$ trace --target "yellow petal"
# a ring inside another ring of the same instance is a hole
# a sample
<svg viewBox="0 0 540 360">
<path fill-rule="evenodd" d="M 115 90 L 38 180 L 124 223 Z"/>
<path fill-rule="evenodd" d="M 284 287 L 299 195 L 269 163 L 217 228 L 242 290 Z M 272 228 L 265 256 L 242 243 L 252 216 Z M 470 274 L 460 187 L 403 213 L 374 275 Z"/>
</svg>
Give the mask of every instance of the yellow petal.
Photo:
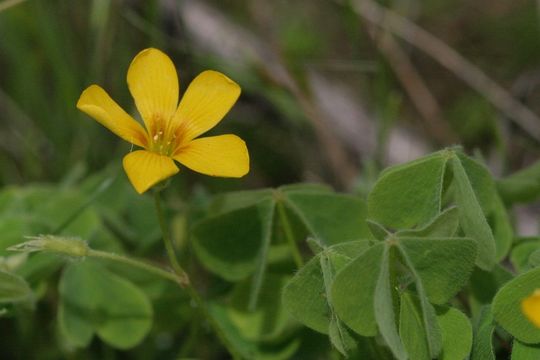
<svg viewBox="0 0 540 360">
<path fill-rule="evenodd" d="M 174 126 L 179 126 L 179 135 L 184 142 L 193 139 L 211 129 L 221 120 L 234 104 L 237 100 L 241 91 L 239 85 L 224 75 L 218 72 L 209 70 L 201 73 L 192 81 L 182 98 L 177 111 L 174 117 Z"/>
<path fill-rule="evenodd" d="M 97 85 L 92 85 L 84 90 L 79 99 L 77 104 L 77 108 L 92 117 L 104 126 L 123 139 L 129 142 L 142 147 L 146 147 L 147 143 L 147 136 L 145 131 L 142 126 L 123 110 L 102 88 Z"/>
<path fill-rule="evenodd" d="M 131 183 L 139 194 L 142 194 L 154 185 L 177 173 L 179 170 L 178 168 L 172 159 L 166 156 L 144 150 L 139 150 L 137 151 L 131 152 L 124 157 L 123 162 L 123 166 Z"/>
<path fill-rule="evenodd" d="M 533 294 L 522 301 L 522 311 L 528 319 L 530 321 L 538 328 L 540 328 L 540 289 L 536 289 Z"/>
<path fill-rule="evenodd" d="M 148 130 L 151 135 L 156 131 L 156 127 L 164 130 L 163 126 L 167 126 L 175 112 L 178 105 L 179 88 L 178 77 L 174 64 L 168 56 L 159 50 L 153 48 L 149 48 L 142 51 L 133 59 L 128 70 L 127 78 L 128 86 L 136 104 L 136 106 L 144 121 Z"/>
<path fill-rule="evenodd" d="M 245 141 L 234 135 L 220 135 L 222 136 L 208 137 L 196 139 L 190 142 L 178 150 L 173 158 L 189 168 L 197 172 L 212 176 L 229 177 L 243 177 L 249 170 L 249 156 Z"/>
</svg>

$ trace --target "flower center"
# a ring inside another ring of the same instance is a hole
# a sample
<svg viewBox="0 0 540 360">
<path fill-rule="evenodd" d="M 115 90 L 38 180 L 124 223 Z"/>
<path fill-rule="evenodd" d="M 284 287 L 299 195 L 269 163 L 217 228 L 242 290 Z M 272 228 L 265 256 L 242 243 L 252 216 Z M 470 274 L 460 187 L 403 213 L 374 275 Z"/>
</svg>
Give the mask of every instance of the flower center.
<svg viewBox="0 0 540 360">
<path fill-rule="evenodd" d="M 152 127 L 149 131 L 150 138 L 149 141 L 150 143 L 149 150 L 158 154 L 168 156 L 172 156 L 177 144 L 177 137 L 174 131 L 169 128 L 170 121 L 166 121 L 160 114 L 156 114 L 153 116 Z"/>
</svg>

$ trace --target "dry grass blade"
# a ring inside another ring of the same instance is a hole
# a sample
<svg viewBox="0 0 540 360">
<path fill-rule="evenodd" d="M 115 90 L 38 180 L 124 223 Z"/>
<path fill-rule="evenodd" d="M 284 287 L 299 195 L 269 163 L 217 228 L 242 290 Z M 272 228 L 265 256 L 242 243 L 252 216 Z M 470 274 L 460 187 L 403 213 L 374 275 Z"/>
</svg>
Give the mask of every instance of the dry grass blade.
<svg viewBox="0 0 540 360">
<path fill-rule="evenodd" d="M 0 12 L 1 12 L 10 8 L 26 1 L 27 0 L 6 0 L 2 2 L 0 2 Z"/>
</svg>

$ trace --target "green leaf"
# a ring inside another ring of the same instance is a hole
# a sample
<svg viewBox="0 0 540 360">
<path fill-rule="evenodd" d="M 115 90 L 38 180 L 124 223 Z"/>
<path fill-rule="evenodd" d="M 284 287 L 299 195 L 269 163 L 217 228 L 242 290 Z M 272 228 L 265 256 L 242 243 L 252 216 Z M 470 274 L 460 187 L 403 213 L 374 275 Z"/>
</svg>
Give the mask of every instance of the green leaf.
<svg viewBox="0 0 540 360">
<path fill-rule="evenodd" d="M 430 221 L 440 211 L 442 186 L 445 166 L 448 157 L 445 151 L 441 151 L 409 163 L 389 168 L 384 172 L 376 183 L 368 198 L 368 210 L 370 218 L 386 227 L 397 229 L 404 229 L 423 225 Z"/>
<path fill-rule="evenodd" d="M 284 288 L 282 296 L 284 306 L 295 318 L 306 326 L 321 333 L 327 334 L 329 325 L 329 311 L 327 301 L 321 294 L 324 290 L 324 283 L 318 255 L 309 261 L 305 266 L 300 269 Z"/>
<path fill-rule="evenodd" d="M 266 200 L 272 197 L 274 192 L 272 189 L 262 189 L 260 190 L 239 191 L 222 194 L 215 197 L 210 205 L 209 214 L 213 216 L 222 214 L 243 208 L 255 205 L 261 201 Z"/>
<path fill-rule="evenodd" d="M 347 252 L 346 255 L 338 255 L 339 250 L 332 254 L 332 251 L 320 253 L 320 266 L 322 271 L 324 283 L 324 289 L 327 300 L 330 319 L 329 330 L 329 335 L 332 345 L 345 356 L 347 356 L 350 350 L 354 349 L 356 346 L 355 342 L 345 325 L 340 320 L 337 316 L 334 309 L 332 295 L 331 291 L 335 273 L 345 266 L 352 258 L 347 256 L 355 253 L 353 252 Z M 359 243 L 358 253 L 361 253 L 365 246 L 365 241 L 364 244 Z M 352 248 L 347 245 L 348 250 Z M 339 248 L 339 245 L 334 246 Z"/>
<path fill-rule="evenodd" d="M 520 273 L 526 271 L 530 269 L 529 258 L 535 251 L 540 249 L 540 238 L 536 238 L 523 242 L 515 246 L 512 251 L 510 256 L 510 260 L 515 269 Z"/>
<path fill-rule="evenodd" d="M 295 352 L 298 350 L 300 343 L 298 339 L 291 340 L 287 339 L 282 343 L 272 346 L 270 344 L 253 342 L 248 340 L 243 337 L 238 329 L 231 320 L 226 307 L 216 303 L 210 303 L 208 307 L 209 314 L 216 322 L 221 329 L 224 335 L 232 345 L 236 352 L 245 359 L 264 360 L 284 360 L 292 358 Z"/>
<path fill-rule="evenodd" d="M 532 345 L 523 343 L 518 340 L 514 339 L 512 347 L 512 353 L 511 360 L 536 360 L 540 359 L 540 344 L 536 344 Z"/>
<path fill-rule="evenodd" d="M 540 288 L 540 268 L 536 268 L 518 276 L 502 287 L 493 300 L 493 315 L 496 321 L 509 333 L 522 342 L 529 344 L 540 343 L 540 329 L 536 328 L 525 316 L 521 310 L 521 301 L 532 294 L 536 289 Z"/>
<path fill-rule="evenodd" d="M 327 246 L 334 244 L 353 240 L 366 239 L 372 238 L 366 222 L 366 207 L 364 201 L 358 198 L 349 195 L 337 194 L 326 192 L 303 191 L 283 192 L 286 205 L 291 208 L 304 224 L 311 234 Z"/>
<path fill-rule="evenodd" d="M 65 261 L 64 259 L 58 256 L 52 256 L 49 254 L 43 253 L 31 254 L 24 263 L 20 267 L 16 269 L 16 273 L 21 276 L 32 285 L 37 284 L 47 279 L 60 269 L 64 265 Z"/>
<path fill-rule="evenodd" d="M 405 230 L 400 230 L 395 234 L 401 237 L 451 237 L 455 235 L 459 225 L 459 213 L 457 207 L 451 207 L 444 210 L 428 224 L 419 229 Z"/>
<path fill-rule="evenodd" d="M 67 220 L 71 217 L 73 213 L 80 211 L 80 206 L 86 202 L 88 198 L 77 191 L 69 189 L 60 189 L 44 187 L 30 188 L 31 191 L 27 191 L 25 195 L 29 213 L 37 219 L 46 222 L 50 232 L 55 230 Z M 100 227 L 100 221 L 96 212 L 90 207 L 79 213 L 77 217 L 70 222 L 68 226 L 63 229 L 62 234 L 75 234 L 83 238 L 90 238 L 95 231 L 96 227 Z"/>
<path fill-rule="evenodd" d="M 490 218 L 492 224 L 493 234 L 496 246 L 496 257 L 497 261 L 502 261 L 508 254 L 512 245 L 514 235 L 514 231 L 510 222 L 507 211 L 503 203 L 498 194 L 495 194 L 493 208 Z"/>
<path fill-rule="evenodd" d="M 286 324 L 288 317 L 278 295 L 285 284 L 289 279 L 289 277 L 273 274 L 267 274 L 261 287 L 260 292 L 260 300 L 257 308 L 254 311 L 249 309 L 251 282 L 245 281 L 238 284 L 233 292 L 231 300 L 231 306 L 227 309 L 230 320 L 237 328 L 242 337 L 251 341 L 260 341 L 273 339 L 280 335 Z"/>
<path fill-rule="evenodd" d="M 399 250 L 407 268 L 413 276 L 415 282 L 415 286 L 418 296 L 420 305 L 422 324 L 425 331 L 425 336 L 428 352 L 428 356 L 431 358 L 436 358 L 440 353 L 442 345 L 442 336 L 436 318 L 435 310 L 432 305 L 428 301 L 423 281 L 416 267 L 418 266 L 413 261 L 405 249 L 406 243 L 416 241 L 412 238 L 411 241 L 400 241 L 397 247 Z"/>
<path fill-rule="evenodd" d="M 501 179 L 497 182 L 497 187 L 500 194 L 505 203 L 509 204 L 518 203 L 525 203 L 534 201 L 540 197 L 540 160 L 532 164 L 532 165 L 513 174 L 505 178 Z"/>
<path fill-rule="evenodd" d="M 200 260 L 208 269 L 227 280 L 234 281 L 242 280 L 254 272 L 259 261 L 264 238 L 268 238 L 268 224 L 273 214 L 274 203 L 268 199 L 254 205 L 239 209 L 201 221 L 193 228 L 193 242 L 194 248 Z"/>
<path fill-rule="evenodd" d="M 437 318 L 442 334 L 442 351 L 438 360 L 460 360 L 465 359 L 469 356 L 472 346 L 473 336 L 471 324 L 467 316 L 460 311 L 454 308 L 440 308 L 437 312 Z"/>
<path fill-rule="evenodd" d="M 394 308 L 392 288 L 392 284 L 390 278 L 390 252 L 392 248 L 389 244 L 385 244 L 382 254 L 382 259 L 379 264 L 379 272 L 375 289 L 374 302 L 374 312 L 377 325 L 382 336 L 396 358 L 400 360 L 408 358 L 406 350 L 399 336 Z"/>
<path fill-rule="evenodd" d="M 323 276 L 323 271 L 328 272 L 330 270 L 321 268 L 321 257 L 328 257 L 333 266 L 332 272 L 337 273 L 347 262 L 351 261 L 354 256 L 360 254 L 369 247 L 369 241 L 359 241 L 355 242 L 340 244 L 324 249 L 301 268 L 287 284 L 283 289 L 282 297 L 283 305 L 295 318 L 306 326 L 321 333 L 328 334 L 332 319 L 331 315 L 332 311 L 330 301 L 335 295 L 329 294 L 327 285 Z"/>
<path fill-rule="evenodd" d="M 467 282 L 472 272 L 476 255 L 476 244 L 472 239 L 458 238 L 399 238 L 400 247 L 406 254 L 423 284 L 426 294 L 430 301 L 436 304 L 444 304 L 454 296 Z"/>
<path fill-rule="evenodd" d="M 482 306 L 480 305 L 490 304 L 498 291 L 502 286 L 513 278 L 513 274 L 511 273 L 501 265 L 497 264 L 490 272 L 485 271 L 478 268 L 475 268 L 470 278 L 469 285 L 471 300 L 471 307 Z"/>
<path fill-rule="evenodd" d="M 15 274 L 6 271 L 0 270 L 0 303 L 17 302 L 27 301 L 31 299 L 32 292 L 29 286 L 25 280 L 21 277 Z"/>
<path fill-rule="evenodd" d="M 329 188 L 312 184 L 297 184 L 273 190 L 249 191 L 232 193 L 220 196 L 215 200 L 211 211 L 214 215 L 198 223 L 193 229 L 193 242 L 195 251 L 203 264 L 211 271 L 230 281 L 239 281 L 253 274 L 249 306 L 249 310 L 255 310 L 266 270 L 271 248 L 270 244 L 275 235 L 280 222 L 274 223 L 274 211 L 278 201 L 284 201 L 287 207 L 285 214 L 293 227 L 293 235 L 300 238 L 296 230 L 306 234 L 306 229 L 325 244 L 370 236 L 365 223 L 365 205 L 361 200 L 351 196 L 334 194 Z M 337 214 L 333 218 L 330 214 Z M 339 221 L 335 220 L 339 214 Z"/>
<path fill-rule="evenodd" d="M 400 306 L 400 310 L 399 333 L 405 348 L 411 359 L 426 360 L 430 360 L 431 358 L 429 348 L 426 340 L 427 336 L 423 321 L 422 311 L 418 299 L 414 299 L 409 293 L 406 292 L 401 295 Z"/>
<path fill-rule="evenodd" d="M 455 185 L 455 199 L 459 209 L 460 217 L 460 223 L 464 231 L 466 236 L 476 240 L 478 247 L 476 263 L 479 267 L 485 270 L 491 269 L 496 264 L 496 250 L 494 237 L 485 217 L 476 195 L 472 187 L 471 182 L 461 162 L 461 158 L 455 155 L 451 161 L 454 177 Z"/>
<path fill-rule="evenodd" d="M 33 186 L 23 188 L 15 187 L 4 189 L 0 194 L 0 232 L 2 236 L 0 240 L 0 256 L 8 253 L 4 250 L 8 247 L 24 241 L 24 236 L 36 234 L 50 233 L 58 230 L 58 227 L 71 218 L 73 214 L 77 212 L 77 217 L 72 219 L 61 233 L 72 234 L 85 238 L 90 238 L 101 225 L 100 220 L 95 210 L 90 207 L 81 212 L 81 205 L 87 202 L 87 198 L 77 191 L 70 189 L 60 189 L 44 186 Z"/>
<path fill-rule="evenodd" d="M 334 280 L 332 288 L 332 297 L 334 304 L 334 309 L 341 320 L 354 331 L 363 336 L 375 336 L 377 333 L 377 324 L 375 319 L 374 304 L 374 298 L 375 290 L 380 269 L 380 264 L 383 254 L 384 244 L 380 243 L 370 248 L 353 260 L 340 271 L 337 274 Z"/>
<path fill-rule="evenodd" d="M 382 241 L 386 239 L 391 233 L 385 229 L 382 225 L 374 221 L 368 219 L 367 222 L 369 228 L 372 234 L 377 240 L 381 240 Z"/>
<path fill-rule="evenodd" d="M 26 218 L 26 214 L 0 214 L 0 234 L 3 234 L 0 238 L 0 256 L 8 255 L 7 248 L 24 241 L 24 237 L 29 234 L 46 232 L 47 228 L 44 224 L 40 224 L 37 220 Z"/>
<path fill-rule="evenodd" d="M 59 290 L 61 298 L 59 310 L 59 322 L 64 335 L 77 346 L 87 346 L 95 333 L 106 343 L 116 348 L 123 349 L 131 348 L 140 343 L 150 330 L 152 323 L 152 306 L 145 294 L 130 282 L 111 273 L 92 261 L 87 260 L 82 262 L 71 264 L 65 269 L 59 284 Z"/>
<path fill-rule="evenodd" d="M 329 337 L 332 344 L 343 356 L 347 357 L 352 350 L 356 350 L 357 345 L 355 340 L 352 336 L 349 329 L 336 317 L 334 315 L 331 320 L 329 327 Z"/>
<path fill-rule="evenodd" d="M 492 339 L 495 327 L 493 321 L 493 317 L 490 306 L 488 305 L 482 307 L 479 318 L 475 324 L 472 350 L 470 360 L 495 360 L 495 356 L 493 348 Z"/>
<path fill-rule="evenodd" d="M 456 155 L 464 169 L 468 179 L 475 194 L 475 196 L 485 215 L 490 214 L 494 207 L 497 194 L 495 183 L 489 171 L 485 166 L 485 165 L 467 156 L 460 151 L 456 151 Z"/>
<path fill-rule="evenodd" d="M 536 267 L 540 266 L 540 249 L 538 249 L 533 252 L 532 252 L 530 256 L 529 255 L 528 263 L 530 267 Z"/>
</svg>

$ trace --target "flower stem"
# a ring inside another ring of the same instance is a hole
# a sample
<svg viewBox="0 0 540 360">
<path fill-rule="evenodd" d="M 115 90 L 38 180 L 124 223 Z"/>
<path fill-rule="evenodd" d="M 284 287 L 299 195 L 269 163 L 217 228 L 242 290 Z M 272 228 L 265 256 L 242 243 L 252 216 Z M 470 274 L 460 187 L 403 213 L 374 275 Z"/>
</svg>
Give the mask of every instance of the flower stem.
<svg viewBox="0 0 540 360">
<path fill-rule="evenodd" d="M 222 329 L 216 321 L 210 314 L 206 305 L 192 284 L 188 275 L 179 263 L 175 253 L 175 250 L 172 242 L 170 236 L 161 204 L 160 192 L 159 190 L 154 192 L 154 198 L 156 211 L 162 233 L 165 246 L 169 259 L 174 271 L 180 280 L 179 284 L 189 295 L 191 299 L 201 311 L 203 316 L 204 316 L 223 345 L 234 359 L 241 359 L 241 357 L 225 335 Z"/>
<path fill-rule="evenodd" d="M 172 281 L 180 285 L 180 278 L 174 273 L 165 270 L 158 267 L 154 265 L 149 264 L 142 261 L 131 258 L 121 255 L 97 250 L 89 249 L 86 256 L 91 257 L 106 259 L 114 261 L 119 262 L 142 269 L 148 272 Z"/>
<path fill-rule="evenodd" d="M 303 260 L 293 235 L 292 228 L 288 220 L 283 203 L 282 201 L 278 201 L 276 205 L 286 239 L 288 243 L 294 259 L 297 268 L 301 268 L 304 264 Z"/>
<path fill-rule="evenodd" d="M 160 197 L 160 191 L 155 191 L 154 196 L 155 206 L 158 218 L 159 224 L 161 229 L 165 247 L 167 252 L 168 257 L 174 271 L 180 279 L 180 285 L 184 288 L 190 287 L 190 280 L 188 275 L 179 263 L 175 254 L 174 246 L 171 240 L 167 225 L 165 221 L 165 217 L 162 209 Z"/>
</svg>

